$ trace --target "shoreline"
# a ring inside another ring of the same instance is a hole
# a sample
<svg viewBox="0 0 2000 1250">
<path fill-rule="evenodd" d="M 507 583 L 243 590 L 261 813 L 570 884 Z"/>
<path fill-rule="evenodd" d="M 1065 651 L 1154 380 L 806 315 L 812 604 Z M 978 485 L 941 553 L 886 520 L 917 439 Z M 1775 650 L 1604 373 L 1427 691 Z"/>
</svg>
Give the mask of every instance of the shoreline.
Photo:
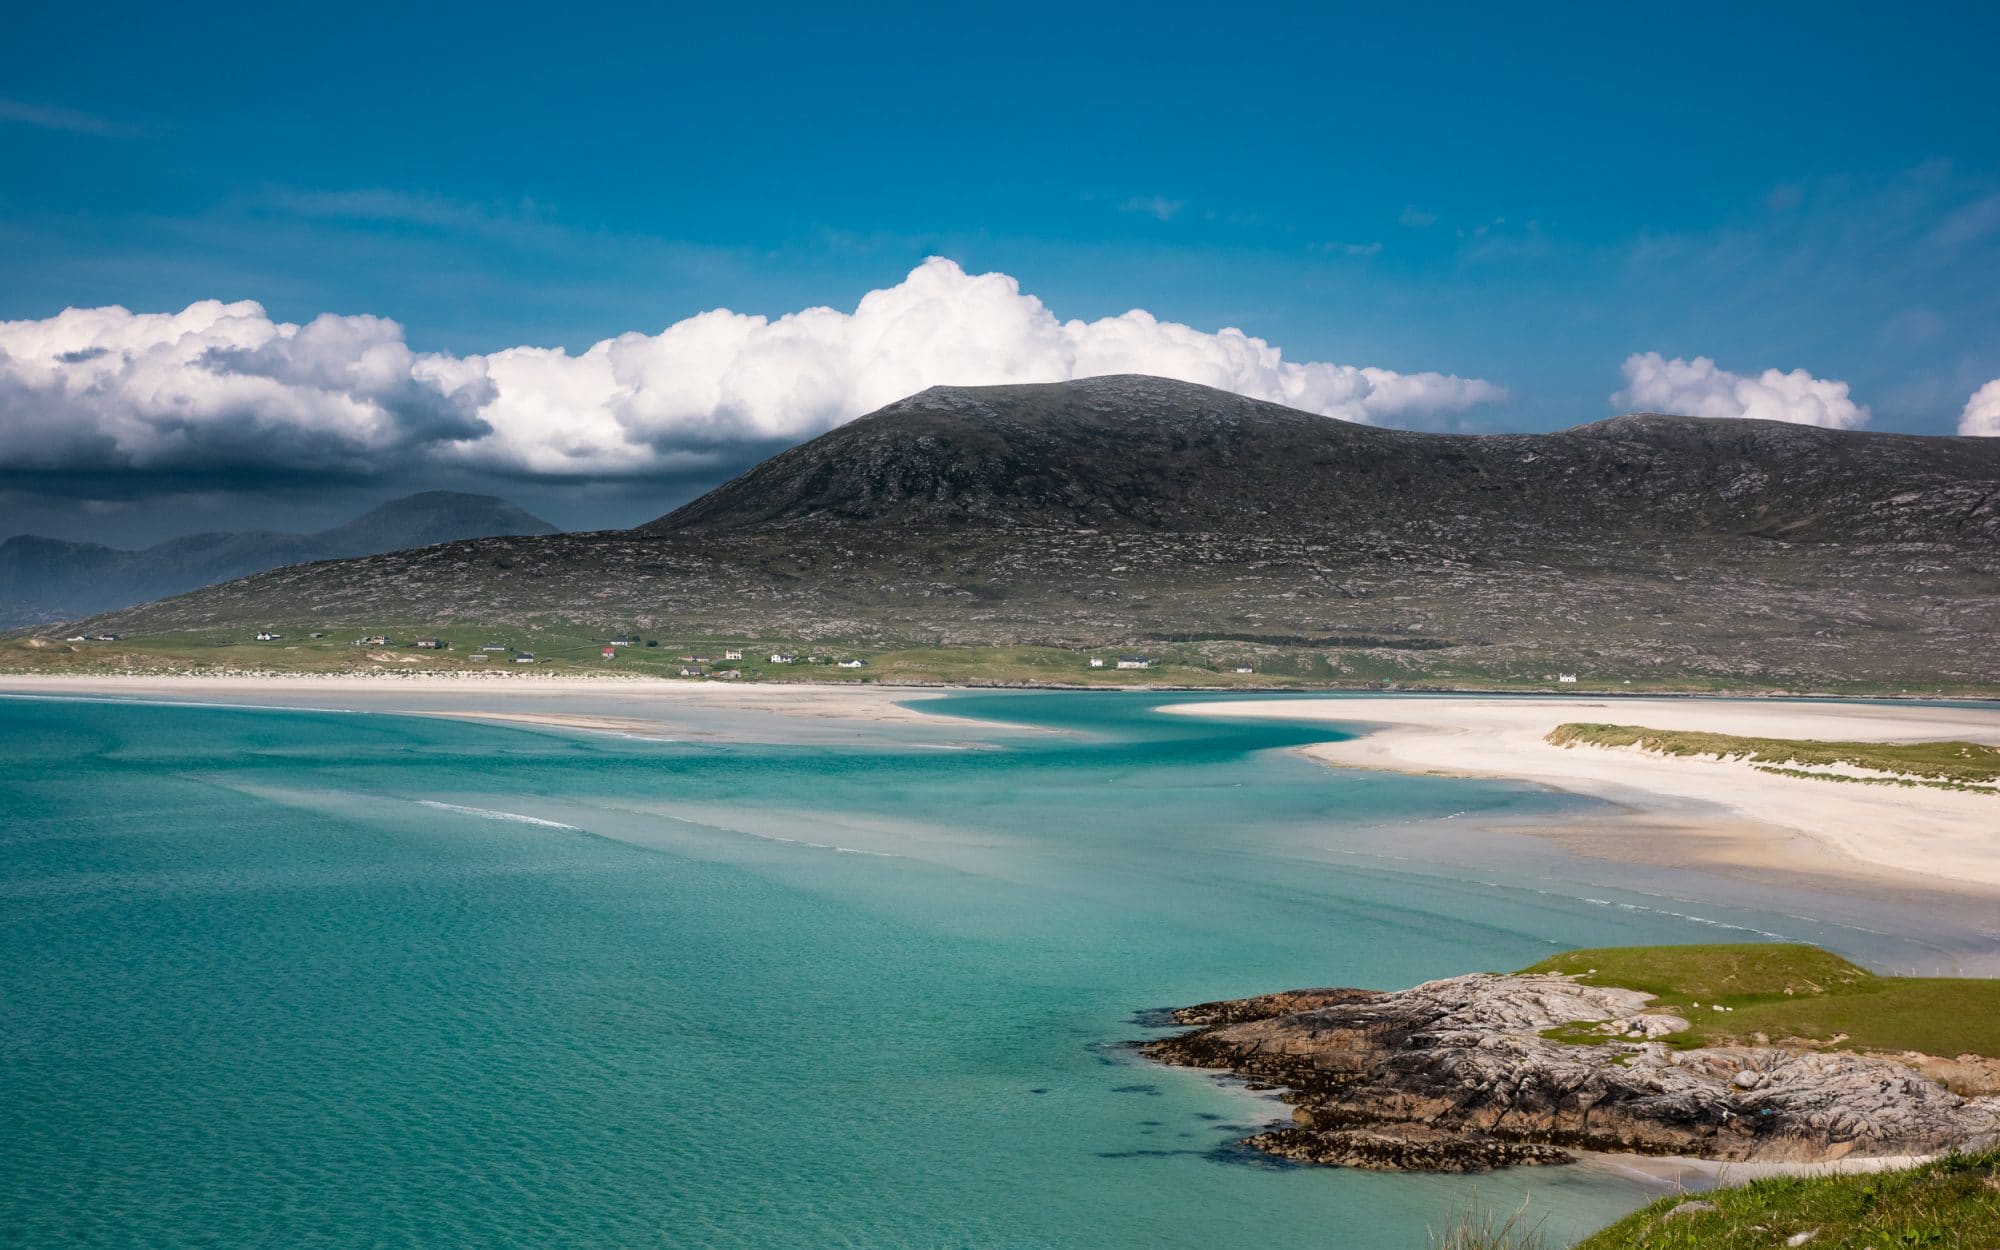
<svg viewBox="0 0 2000 1250">
<path fill-rule="evenodd" d="M 937 697 L 952 688 L 939 686 L 898 687 L 826 683 L 738 683 L 608 675 L 526 675 L 470 672 L 465 674 L 384 672 L 327 674 L 107 675 L 0 674 L 0 691 L 15 693 L 149 694 L 284 691 L 455 693 L 505 688 L 509 693 L 589 693 L 650 694 L 751 707 L 818 710 L 845 698 L 873 713 L 886 706 L 902 713 L 897 719 L 919 719 L 918 714 L 895 706 L 905 700 Z"/>
<path fill-rule="evenodd" d="M 0 686 L 19 680 L 67 683 L 108 681 L 235 682 L 423 682 L 561 684 L 627 683 L 675 688 L 718 686 L 740 689 L 863 689 L 923 691 L 1027 691 L 1110 692 L 1258 697 L 1284 695 L 1363 700 L 1486 699 L 1533 701 L 1586 699 L 1590 700 L 1755 703 L 1930 705 L 2000 704 L 2000 687 L 1923 692 L 1750 688 L 1726 691 L 1710 689 L 1576 689 L 1482 685 L 1413 684 L 1387 688 L 1372 684 L 1269 682 L 1191 684 L 1137 680 L 1127 683 L 1100 680 L 888 679 L 873 676 L 854 680 L 807 675 L 755 678 L 734 682 L 581 670 L 518 673 L 505 665 L 491 668 L 352 668 L 325 670 L 272 668 L 162 669 L 148 672 L 122 668 L 98 670 L 0 669 Z"/>
<path fill-rule="evenodd" d="M 1697 1192 L 1738 1185 L 1768 1178 L 1868 1174 L 1916 1167 L 1943 1156 L 1935 1154 L 1921 1154 L 1832 1159 L 1813 1162 L 1761 1162 L 1721 1161 L 1690 1156 L 1621 1154 L 1612 1152 L 1577 1150 L 1577 1167 L 1584 1170 L 1605 1172 L 1657 1185 L 1669 1191 Z"/>
<path fill-rule="evenodd" d="M 1741 761 L 1655 755 L 1634 749 L 1551 745 L 1542 739 L 1561 722 L 1605 720 L 1611 702 L 1594 696 L 1464 698 L 1359 697 L 1311 701 L 1219 701 L 1168 705 L 1160 711 L 1184 715 L 1325 722 L 1360 731 L 1359 737 L 1301 747 L 1299 752 L 1325 765 L 1401 773 L 1520 781 L 1608 802 L 1613 815 L 1576 817 L 1504 831 L 1534 834 L 1593 857 L 1669 867 L 1705 867 L 1793 874 L 1894 890 L 1923 888 L 1991 897 L 2000 892 L 2000 797 L 1919 787 L 1866 786 L 1764 773 Z M 1964 739 L 2000 745 L 2000 710 L 1975 707 L 1630 697 L 1614 708 L 1619 723 L 1779 738 L 1890 741 Z"/>
<path fill-rule="evenodd" d="M 909 705 L 946 697 L 947 688 L 787 684 L 752 685 L 615 676 L 429 675 L 58 676 L 0 676 L 0 696 L 103 699 L 144 703 L 183 703 L 222 708 L 380 713 L 662 740 L 754 738 L 765 732 L 775 741 L 842 741 L 873 734 L 957 728 L 969 731 L 1034 732 L 1026 727 L 935 715 Z"/>
</svg>

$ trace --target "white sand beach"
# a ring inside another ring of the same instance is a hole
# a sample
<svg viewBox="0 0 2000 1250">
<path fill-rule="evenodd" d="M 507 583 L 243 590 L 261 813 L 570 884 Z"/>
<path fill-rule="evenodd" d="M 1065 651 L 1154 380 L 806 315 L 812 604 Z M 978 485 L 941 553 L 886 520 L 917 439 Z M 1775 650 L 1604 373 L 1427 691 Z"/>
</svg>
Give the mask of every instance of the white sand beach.
<svg viewBox="0 0 2000 1250">
<path fill-rule="evenodd" d="M 1615 802 L 1629 814 L 1611 834 L 1650 844 L 1633 852 L 1678 854 L 1683 859 L 1793 870 L 1813 868 L 1875 878 L 1931 878 L 1933 884 L 1987 892 L 2000 887 L 2000 796 L 1772 775 L 1741 762 L 1659 756 L 1639 750 L 1552 746 L 1544 737 L 1560 723 L 1583 721 L 1780 738 L 1890 742 L 1964 740 L 2000 745 L 2000 709 L 1698 699 L 1369 696 L 1173 705 L 1163 710 L 1194 715 L 1321 721 L 1367 731 L 1357 738 L 1307 747 L 1306 754 L 1333 765 L 1409 773 L 1517 779 Z"/>
<path fill-rule="evenodd" d="M 332 674 L 179 676 L 0 675 L 0 693 L 196 702 L 219 705 L 300 707 L 401 713 L 674 739 L 723 735 L 731 716 L 798 721 L 822 722 L 813 737 L 885 726 L 925 727 L 968 726 L 976 722 L 936 718 L 904 705 L 940 696 L 935 690 L 854 685 L 755 684 L 619 677 L 547 677 L 515 674 L 385 675 Z"/>
<path fill-rule="evenodd" d="M 1587 1170 L 1643 1179 L 1668 1190 L 1697 1192 L 1777 1177 L 1806 1177 L 1874 1173 L 1916 1167 L 1938 1156 L 1931 1155 L 1906 1155 L 1847 1157 L 1816 1162 L 1726 1162 L 1682 1156 L 1655 1156 L 1578 1151 L 1580 1166 Z"/>
</svg>

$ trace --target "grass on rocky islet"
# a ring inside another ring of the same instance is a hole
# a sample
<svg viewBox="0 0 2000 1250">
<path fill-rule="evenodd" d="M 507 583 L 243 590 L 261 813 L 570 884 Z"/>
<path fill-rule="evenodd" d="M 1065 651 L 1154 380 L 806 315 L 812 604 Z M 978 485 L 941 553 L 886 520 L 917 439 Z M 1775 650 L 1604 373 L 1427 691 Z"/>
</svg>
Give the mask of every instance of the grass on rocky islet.
<svg viewBox="0 0 2000 1250">
<path fill-rule="evenodd" d="M 1587 984 L 1639 990 L 1656 996 L 1651 1008 L 1690 1019 L 1691 1031 L 1665 1039 L 1676 1047 L 1756 1042 L 1758 1034 L 1772 1042 L 1794 1041 L 1884 1052 L 1916 1051 L 1950 1058 L 1966 1053 L 2000 1058 L 2000 979 L 1880 976 L 1814 946 L 1773 943 L 1606 948 L 1566 952 L 1522 971 L 1572 974 Z M 1603 1034 L 1584 1028 L 1562 1031 L 1566 1040 L 1604 1041 Z"/>
</svg>

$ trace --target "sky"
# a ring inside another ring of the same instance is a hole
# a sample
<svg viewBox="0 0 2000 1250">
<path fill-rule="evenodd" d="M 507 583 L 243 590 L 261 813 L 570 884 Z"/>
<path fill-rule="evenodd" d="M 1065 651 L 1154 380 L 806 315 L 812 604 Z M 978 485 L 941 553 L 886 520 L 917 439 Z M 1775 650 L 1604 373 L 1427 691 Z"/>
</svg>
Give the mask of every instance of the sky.
<svg viewBox="0 0 2000 1250">
<path fill-rule="evenodd" d="M 1473 432 L 1554 430 L 1637 408 L 1931 434 L 2000 433 L 2000 100 L 1991 83 L 2000 16 L 1983 5 L 1681 5 L 1672 14 L 1613 6 L 1035 6 L 652 6 L 571 12 L 494 3 L 461 7 L 39 6 L 13 14 L 0 73 L 0 528 L 133 545 L 203 528 L 317 528 L 418 488 L 501 493 L 569 529 L 633 524 L 655 516 L 767 454 L 922 387 L 1153 371 L 1376 424 Z"/>
</svg>

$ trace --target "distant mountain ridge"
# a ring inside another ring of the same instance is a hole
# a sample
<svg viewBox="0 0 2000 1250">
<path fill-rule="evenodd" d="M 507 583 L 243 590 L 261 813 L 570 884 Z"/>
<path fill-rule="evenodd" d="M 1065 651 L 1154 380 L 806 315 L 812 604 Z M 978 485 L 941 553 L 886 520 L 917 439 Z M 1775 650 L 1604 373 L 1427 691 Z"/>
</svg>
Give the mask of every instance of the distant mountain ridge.
<svg viewBox="0 0 2000 1250">
<path fill-rule="evenodd" d="M 342 525 L 316 533 L 298 534 L 265 531 L 205 533 L 174 538 L 137 551 L 22 534 L 0 542 L 0 628 L 65 620 L 142 603 L 283 566 L 426 546 L 474 537 L 557 533 L 553 526 L 499 497 L 433 490 L 387 502 Z"/>
<path fill-rule="evenodd" d="M 1112 376 L 1061 384 L 928 389 L 777 456 L 638 531 L 718 531 L 803 524 L 1064 526 L 1191 532 L 1344 532 L 1359 527 L 1478 523 L 1679 534 L 1755 534 L 1801 541 L 2000 540 L 2000 511 L 1990 494 L 2000 475 L 2000 441 L 1835 431 L 1775 422 L 1633 414 L 1550 434 L 1454 435 L 1388 429 L 1339 421 L 1203 387 L 1146 377 Z"/>
<path fill-rule="evenodd" d="M 1546 434 L 1439 435 L 1357 425 L 1156 377 L 1110 377 L 1047 385 L 931 388 L 782 453 L 683 507 L 631 531 L 483 539 L 274 571 L 99 619 L 105 630 L 244 630 L 265 621 L 412 628 L 560 620 L 589 633 L 637 629 L 675 637 L 831 641 L 852 649 L 1109 648 L 1171 651 L 1179 665 L 1345 683 L 1551 682 L 1571 671 L 1601 683 L 1671 678 L 1686 689 L 2000 688 L 2000 440 L 1839 431 L 1768 422 L 1635 414 Z"/>
</svg>

